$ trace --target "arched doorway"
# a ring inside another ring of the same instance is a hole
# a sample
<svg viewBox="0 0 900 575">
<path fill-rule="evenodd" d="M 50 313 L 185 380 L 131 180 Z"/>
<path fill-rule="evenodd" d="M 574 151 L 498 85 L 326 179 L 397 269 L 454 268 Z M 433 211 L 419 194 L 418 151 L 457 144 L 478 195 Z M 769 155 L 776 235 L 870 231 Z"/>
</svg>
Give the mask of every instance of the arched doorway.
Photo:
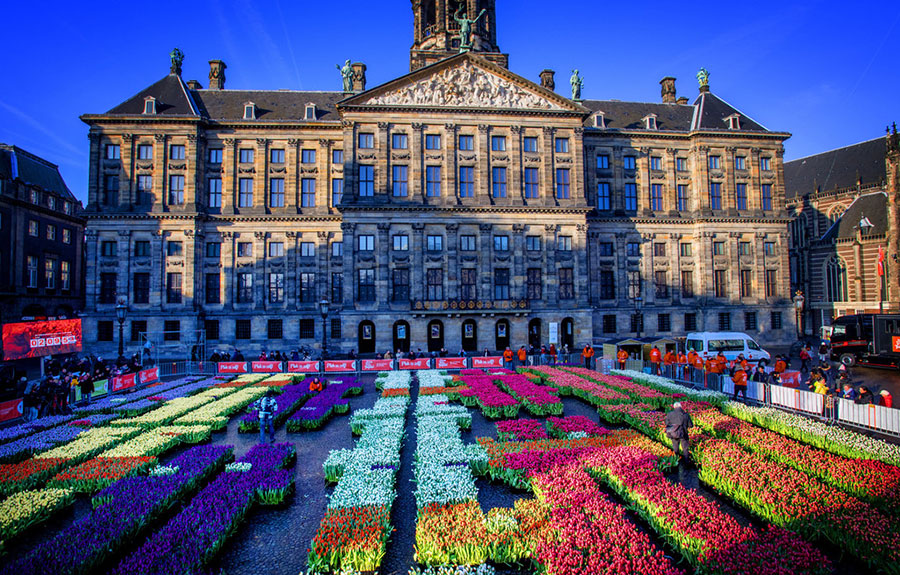
<svg viewBox="0 0 900 575">
<path fill-rule="evenodd" d="M 358 329 L 358 354 L 374 354 L 376 351 L 376 339 L 375 326 L 373 322 L 368 320 L 360 322 Z"/>
<path fill-rule="evenodd" d="M 575 351 L 574 342 L 574 320 L 571 318 L 565 318 L 561 324 L 561 335 L 560 340 L 563 345 L 568 346 L 570 351 Z"/>
<path fill-rule="evenodd" d="M 542 323 L 540 318 L 534 318 L 529 321 L 528 328 L 528 342 L 530 347 L 540 349 L 541 345 L 541 333 Z"/>
<path fill-rule="evenodd" d="M 394 323 L 393 328 L 393 346 L 392 353 L 396 353 L 397 349 L 404 352 L 409 352 L 410 346 L 410 328 L 408 322 L 402 320 Z"/>
<path fill-rule="evenodd" d="M 443 323 L 439 320 L 433 320 L 428 323 L 427 330 L 427 344 L 429 352 L 436 352 L 441 350 L 444 346 L 444 328 Z"/>
<path fill-rule="evenodd" d="M 501 319 L 496 322 L 495 327 L 495 340 L 496 350 L 501 351 L 501 352 L 510 346 L 510 328 L 509 321 L 505 319 Z"/>
<path fill-rule="evenodd" d="M 467 352 L 478 352 L 477 327 L 477 322 L 473 319 L 467 319 L 462 324 L 462 334 L 461 341 L 462 349 Z"/>
</svg>

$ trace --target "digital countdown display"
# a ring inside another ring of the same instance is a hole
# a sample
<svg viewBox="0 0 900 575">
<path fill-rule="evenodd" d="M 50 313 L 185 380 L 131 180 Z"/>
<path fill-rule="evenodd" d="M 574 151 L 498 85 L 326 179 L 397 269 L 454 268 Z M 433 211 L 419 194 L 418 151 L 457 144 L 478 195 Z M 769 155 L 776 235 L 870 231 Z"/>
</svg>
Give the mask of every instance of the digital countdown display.
<svg viewBox="0 0 900 575">
<path fill-rule="evenodd" d="M 50 355 L 77 352 L 82 351 L 82 324 L 81 319 L 63 319 L 3 324 L 2 329 L 3 355 L 5 360 L 13 360 L 40 357 Z"/>
</svg>

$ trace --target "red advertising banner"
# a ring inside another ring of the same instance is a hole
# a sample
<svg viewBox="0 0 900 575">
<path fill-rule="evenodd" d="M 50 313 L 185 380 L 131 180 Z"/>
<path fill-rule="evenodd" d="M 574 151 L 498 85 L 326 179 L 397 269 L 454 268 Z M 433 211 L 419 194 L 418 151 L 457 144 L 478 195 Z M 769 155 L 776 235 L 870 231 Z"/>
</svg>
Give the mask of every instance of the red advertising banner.
<svg viewBox="0 0 900 575">
<path fill-rule="evenodd" d="M 0 422 L 11 420 L 19 417 L 23 415 L 23 398 L 20 398 L 0 403 Z"/>
<path fill-rule="evenodd" d="M 388 359 L 389 360 L 362 359 L 361 362 L 361 371 L 392 371 L 392 360 Z"/>
<path fill-rule="evenodd" d="M 159 379 L 159 367 L 154 367 L 154 368 L 141 371 L 138 373 L 140 383 L 145 384 L 153 382 Z"/>
<path fill-rule="evenodd" d="M 247 362 L 219 362 L 217 365 L 217 374 L 238 374 L 247 373 Z"/>
<path fill-rule="evenodd" d="M 323 362 L 324 366 L 323 371 L 328 373 L 343 372 L 350 372 L 355 371 L 355 360 L 328 360 Z"/>
<path fill-rule="evenodd" d="M 466 369 L 466 358 L 435 358 L 435 369 Z"/>
<path fill-rule="evenodd" d="M 133 374 L 129 374 L 116 377 L 113 379 L 112 384 L 111 391 L 118 391 L 130 388 L 135 386 L 137 379 L 137 374 L 131 373 Z"/>
<path fill-rule="evenodd" d="M 900 336 L 892 336 L 892 351 L 895 352 L 900 353 Z"/>
<path fill-rule="evenodd" d="M 279 361 L 253 361 L 251 364 L 251 371 L 255 373 L 277 373 L 282 371 L 282 363 Z"/>
<path fill-rule="evenodd" d="M 318 361 L 288 361 L 288 372 L 293 373 L 297 373 L 318 372 Z"/>
<path fill-rule="evenodd" d="M 67 319 L 65 320 L 52 320 L 18 323 L 10 323 L 2 325 L 2 338 L 4 359 L 11 360 L 39 357 L 54 354 L 61 354 L 82 351 L 82 326 L 81 319 Z"/>
<path fill-rule="evenodd" d="M 430 358 L 419 358 L 417 359 L 398 359 L 398 369 L 403 370 L 424 370 L 430 368 Z"/>
<path fill-rule="evenodd" d="M 483 368 L 502 367 L 502 357 L 472 357 L 472 368 Z"/>
</svg>

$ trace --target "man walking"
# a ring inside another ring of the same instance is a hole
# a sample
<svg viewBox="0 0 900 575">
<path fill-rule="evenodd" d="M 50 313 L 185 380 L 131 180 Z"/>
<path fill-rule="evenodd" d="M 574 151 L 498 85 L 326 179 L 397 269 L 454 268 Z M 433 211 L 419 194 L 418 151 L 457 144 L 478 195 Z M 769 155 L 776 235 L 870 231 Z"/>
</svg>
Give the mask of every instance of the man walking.
<svg viewBox="0 0 900 575">
<path fill-rule="evenodd" d="M 277 403 L 275 399 L 275 393 L 273 389 L 269 388 L 264 397 L 258 400 L 253 404 L 253 408 L 258 410 L 260 439 L 260 443 L 265 443 L 266 430 L 268 429 L 269 439 L 269 443 L 274 443 L 275 439 L 273 422 L 274 418 L 274 414 L 277 409 Z"/>
<path fill-rule="evenodd" d="M 587 343 L 584 348 L 582 352 L 582 356 L 584 360 L 585 369 L 591 369 L 592 365 L 592 360 L 594 356 L 594 351 L 590 344 L 591 343 Z"/>
<path fill-rule="evenodd" d="M 676 455 L 680 455 L 685 458 L 689 457 L 690 444 L 688 431 L 693 425 L 690 415 L 683 410 L 680 402 L 675 402 L 672 409 L 665 415 L 665 433 L 672 443 L 672 448 Z"/>
</svg>

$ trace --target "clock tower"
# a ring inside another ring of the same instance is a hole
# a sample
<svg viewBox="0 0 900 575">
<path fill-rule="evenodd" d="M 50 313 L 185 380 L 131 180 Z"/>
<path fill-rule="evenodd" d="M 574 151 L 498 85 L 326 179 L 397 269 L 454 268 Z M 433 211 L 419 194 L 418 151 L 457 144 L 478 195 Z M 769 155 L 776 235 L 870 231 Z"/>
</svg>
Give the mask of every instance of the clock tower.
<svg viewBox="0 0 900 575">
<path fill-rule="evenodd" d="M 413 71 L 464 51 L 471 51 L 503 67 L 508 67 L 508 55 L 501 53 L 497 45 L 495 0 L 412 0 L 414 15 L 414 41 L 410 54 L 410 70 Z M 469 30 L 468 38 L 464 38 L 466 29 Z"/>
</svg>

